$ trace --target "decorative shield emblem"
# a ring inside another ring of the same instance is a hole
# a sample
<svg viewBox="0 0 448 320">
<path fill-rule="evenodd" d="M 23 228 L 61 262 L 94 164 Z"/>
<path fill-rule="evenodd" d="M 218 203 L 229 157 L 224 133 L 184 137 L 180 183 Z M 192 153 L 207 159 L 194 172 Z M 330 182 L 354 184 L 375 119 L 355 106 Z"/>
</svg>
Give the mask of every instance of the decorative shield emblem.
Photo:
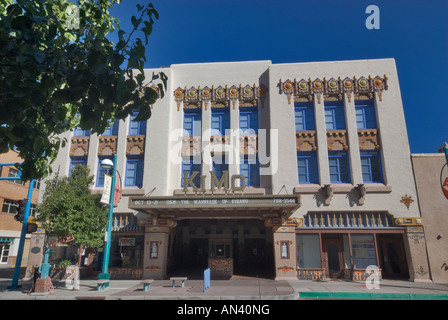
<svg viewBox="0 0 448 320">
<path fill-rule="evenodd" d="M 448 199 L 448 177 L 447 177 L 442 185 L 442 190 L 446 198 Z"/>
</svg>

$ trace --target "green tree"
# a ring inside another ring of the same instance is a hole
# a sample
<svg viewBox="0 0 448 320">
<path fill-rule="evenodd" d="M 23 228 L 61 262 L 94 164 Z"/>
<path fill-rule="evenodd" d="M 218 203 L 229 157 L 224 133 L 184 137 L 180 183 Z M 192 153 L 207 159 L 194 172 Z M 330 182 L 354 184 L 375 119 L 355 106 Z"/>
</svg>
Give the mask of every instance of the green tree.
<svg viewBox="0 0 448 320">
<path fill-rule="evenodd" d="M 49 234 L 55 235 L 59 239 L 64 237 L 73 236 L 73 240 L 69 244 L 79 246 L 80 250 L 84 246 L 92 248 L 98 247 L 103 245 L 104 234 L 108 218 L 108 209 L 100 204 L 100 195 L 91 193 L 91 188 L 94 182 L 94 177 L 86 166 L 77 165 L 72 169 L 70 177 L 54 178 L 46 181 L 46 188 L 44 192 L 42 203 L 37 206 L 38 220 Z"/>
<path fill-rule="evenodd" d="M 109 125 L 110 118 L 124 119 L 136 109 L 139 113 L 135 121 L 146 120 L 151 116 L 150 105 L 155 102 L 159 94 L 163 97 L 167 79 L 163 73 L 153 74 L 151 79 L 146 79 L 143 70 L 146 59 L 145 48 L 155 20 L 160 16 L 151 3 L 144 6 L 137 4 L 137 15 L 131 17 L 133 29 L 128 33 L 120 29 L 120 21 L 109 14 L 114 4 L 119 6 L 120 0 L 2 0 L 0 7 L 0 154 L 12 149 L 18 150 L 23 161 L 20 167 L 23 180 L 43 178 L 52 172 L 50 164 L 56 159 L 59 148 L 67 142 L 57 136 L 78 126 L 85 130 L 90 128 L 93 133 L 102 133 Z M 119 41 L 114 45 L 107 37 L 116 30 Z M 151 88 L 155 84 L 159 92 Z"/>
</svg>

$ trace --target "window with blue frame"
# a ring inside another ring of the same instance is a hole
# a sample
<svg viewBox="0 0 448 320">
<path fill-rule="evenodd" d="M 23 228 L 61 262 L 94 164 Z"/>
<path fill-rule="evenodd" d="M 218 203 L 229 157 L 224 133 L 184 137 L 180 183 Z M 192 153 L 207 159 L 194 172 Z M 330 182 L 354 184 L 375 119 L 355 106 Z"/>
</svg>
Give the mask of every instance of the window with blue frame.
<svg viewBox="0 0 448 320">
<path fill-rule="evenodd" d="M 341 130 L 346 129 L 345 118 L 344 106 L 342 101 L 325 101 L 325 114 L 326 130 Z"/>
<path fill-rule="evenodd" d="M 229 170 L 229 167 L 225 156 L 220 156 L 222 157 L 214 157 L 213 160 L 213 169 L 211 169 L 215 172 L 215 176 L 216 176 L 218 180 L 221 179 L 223 172 Z"/>
<path fill-rule="evenodd" d="M 109 169 L 101 167 L 101 161 L 105 160 L 106 159 L 111 159 L 109 160 L 113 161 L 113 156 L 100 156 L 102 157 L 98 157 L 98 165 L 96 181 L 96 186 L 99 187 L 103 187 L 104 185 L 104 176 L 107 172 L 108 174 Z"/>
<path fill-rule="evenodd" d="M 87 157 L 85 156 L 73 156 L 75 157 L 71 157 L 70 160 L 69 177 L 71 174 L 71 172 L 74 167 L 74 166 L 79 165 L 87 166 Z"/>
<path fill-rule="evenodd" d="M 117 136 L 118 134 L 118 129 L 119 121 L 118 119 L 114 119 L 109 121 L 110 124 L 108 128 L 106 128 L 102 135 L 103 136 Z"/>
<path fill-rule="evenodd" d="M 376 151 L 361 151 L 361 165 L 363 181 L 365 183 L 382 183 L 383 181 L 380 152 Z"/>
<path fill-rule="evenodd" d="M 147 121 L 135 121 L 134 119 L 138 116 L 138 112 L 137 111 L 133 111 L 133 113 L 130 118 L 129 127 L 129 135 L 145 135 L 146 133 Z"/>
<path fill-rule="evenodd" d="M 199 109 L 185 109 L 184 112 L 184 120 L 183 122 L 184 136 L 202 136 L 202 121 L 201 110 Z"/>
<path fill-rule="evenodd" d="M 312 102 L 296 102 L 295 105 L 295 125 L 296 131 L 300 131 L 315 130 L 315 124 L 314 107 Z"/>
<path fill-rule="evenodd" d="M 222 136 L 226 134 L 226 130 L 230 130 L 230 113 L 228 108 L 212 108 L 211 113 L 211 127 L 212 131 L 211 135 L 214 136 Z"/>
<path fill-rule="evenodd" d="M 201 166 L 200 159 L 197 159 L 193 157 L 189 157 L 187 158 L 183 158 L 182 161 L 181 183 L 181 187 L 183 187 L 184 183 L 184 173 L 188 173 L 187 177 L 191 177 L 194 171 L 197 171 L 198 173 L 193 180 L 192 180 L 196 187 L 200 187 Z"/>
<path fill-rule="evenodd" d="M 373 129 L 377 128 L 375 109 L 374 102 L 371 100 L 356 100 L 355 103 L 356 120 L 358 129 Z"/>
<path fill-rule="evenodd" d="M 75 137 L 79 137 L 90 136 L 90 129 L 85 130 L 81 129 L 81 126 L 80 128 L 79 126 L 74 129 L 74 135 Z"/>
<path fill-rule="evenodd" d="M 141 187 L 143 182 L 144 160 L 145 159 L 141 156 L 135 156 L 137 157 L 128 156 L 126 165 L 125 186 L 134 186 Z"/>
<path fill-rule="evenodd" d="M 319 184 L 318 169 L 317 160 L 317 156 L 316 152 L 297 152 L 297 158 L 298 178 L 299 184 Z"/>
<path fill-rule="evenodd" d="M 239 122 L 240 134 L 247 135 L 254 134 L 258 134 L 258 111 L 256 107 L 253 107 L 249 108 L 240 108 L 239 118 Z"/>
<path fill-rule="evenodd" d="M 348 153 L 344 151 L 339 151 L 335 152 L 333 151 L 329 151 L 329 160 L 330 182 L 333 183 L 350 183 L 350 177 L 349 164 Z"/>
<path fill-rule="evenodd" d="M 244 176 L 245 180 L 245 186 L 247 187 L 251 186 L 252 187 L 256 187 L 260 186 L 260 174 L 258 158 L 257 156 L 245 156 L 245 157 L 241 159 L 240 168 L 240 174 Z"/>
</svg>

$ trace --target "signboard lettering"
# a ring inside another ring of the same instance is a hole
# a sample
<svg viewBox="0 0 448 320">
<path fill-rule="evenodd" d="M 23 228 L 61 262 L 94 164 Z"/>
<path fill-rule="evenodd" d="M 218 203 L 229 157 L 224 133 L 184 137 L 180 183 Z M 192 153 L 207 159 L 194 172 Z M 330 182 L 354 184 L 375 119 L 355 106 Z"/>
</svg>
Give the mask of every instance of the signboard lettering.
<svg viewBox="0 0 448 320">
<path fill-rule="evenodd" d="M 183 173 L 183 191 L 188 193 L 188 188 L 190 185 L 194 192 L 205 192 L 205 182 L 206 176 L 204 175 L 200 176 L 200 184 L 198 188 L 194 182 L 194 180 L 199 173 L 199 171 L 193 171 L 189 177 L 189 172 L 185 171 Z M 225 192 L 229 191 L 229 176 L 228 171 L 223 171 L 221 179 L 218 180 L 214 171 L 210 171 L 211 176 L 210 181 L 211 191 L 215 191 L 215 186 L 219 190 L 223 189 Z M 245 187 L 245 177 L 242 175 L 232 175 L 230 179 L 230 189 L 233 191 L 243 191 Z M 237 180 L 241 181 L 237 187 Z"/>
<path fill-rule="evenodd" d="M 205 207 L 219 207 L 232 206 L 237 207 L 243 205 L 249 206 L 256 205 L 264 205 L 268 206 L 273 205 L 284 205 L 289 206 L 298 204 L 298 198 L 294 197 L 272 198 L 257 197 L 225 198 L 217 198 L 213 197 L 205 198 L 202 197 L 197 199 L 167 199 L 160 198 L 159 200 L 147 199 L 133 199 L 131 198 L 129 207 L 134 209 L 155 207 L 166 207 L 164 208 L 173 207 L 179 208 L 204 206 Z"/>
</svg>

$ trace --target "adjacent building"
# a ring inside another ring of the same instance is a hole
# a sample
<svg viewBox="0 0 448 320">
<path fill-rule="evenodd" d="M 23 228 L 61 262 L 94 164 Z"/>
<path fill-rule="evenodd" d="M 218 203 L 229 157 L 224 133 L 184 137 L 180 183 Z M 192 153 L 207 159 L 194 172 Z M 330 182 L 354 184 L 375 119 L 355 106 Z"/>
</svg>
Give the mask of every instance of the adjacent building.
<svg viewBox="0 0 448 320">
<path fill-rule="evenodd" d="M 426 242 L 429 265 L 428 272 L 433 282 L 438 283 L 448 283 L 448 241 L 447 237 L 448 223 L 448 175 L 447 160 L 441 148 L 440 153 L 426 154 L 412 154 L 412 161 L 419 200 L 421 215 L 424 221 L 424 237 Z M 414 241 L 419 241 L 423 238 L 423 234 L 418 237 L 414 237 Z"/>
<path fill-rule="evenodd" d="M 61 175 L 68 175 L 74 164 L 86 165 L 96 177 L 94 192 L 103 192 L 105 170 L 100 167 L 101 160 L 117 155 L 117 170 L 122 187 L 122 197 L 114 211 L 110 272 L 113 277 L 144 277 L 160 279 L 175 273 L 199 273 L 210 266 L 213 278 L 227 278 L 233 275 L 250 275 L 269 276 L 276 279 L 316 279 L 329 278 L 364 279 L 371 269 L 378 270 L 383 278 L 401 278 L 416 281 L 429 281 L 430 276 L 422 218 L 420 213 L 396 66 L 393 59 L 373 60 L 277 64 L 267 61 L 171 65 L 166 68 L 145 70 L 149 77 L 153 72 L 164 72 L 169 80 L 166 94 L 152 106 L 152 116 L 147 122 L 132 121 L 136 114 L 124 120 L 116 121 L 100 136 L 79 129 L 63 134 L 69 143 L 60 152 L 54 166 Z"/>
<path fill-rule="evenodd" d="M 28 195 L 29 182 L 25 182 L 20 180 L 0 180 L 0 206 L 1 210 L 0 215 L 0 265 L 4 265 L 15 266 L 17 258 L 22 229 L 22 223 L 15 220 L 14 217 L 17 213 L 18 201 L 26 199 Z M 0 154 L 0 177 L 4 178 L 9 177 L 19 177 L 19 171 L 13 164 L 23 162 L 19 156 L 17 151 L 11 149 L 8 153 Z M 31 203 L 30 217 L 35 217 L 35 210 L 39 195 L 40 181 L 36 181 L 34 185 Z M 27 265 L 28 255 L 30 248 L 30 243 L 31 235 L 27 233 L 22 258 L 22 265 Z"/>
</svg>

